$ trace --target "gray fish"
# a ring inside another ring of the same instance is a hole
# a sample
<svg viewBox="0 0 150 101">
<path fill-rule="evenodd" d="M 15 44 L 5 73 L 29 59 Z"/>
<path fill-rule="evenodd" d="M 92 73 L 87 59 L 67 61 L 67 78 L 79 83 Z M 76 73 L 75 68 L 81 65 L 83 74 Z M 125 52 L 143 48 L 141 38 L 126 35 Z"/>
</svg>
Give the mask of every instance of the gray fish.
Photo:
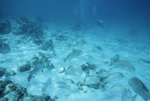
<svg viewBox="0 0 150 101">
<path fill-rule="evenodd" d="M 119 72 L 116 72 L 111 74 L 107 77 L 106 81 L 110 82 L 113 81 L 118 81 L 124 78 L 123 74 Z"/>
<path fill-rule="evenodd" d="M 30 82 L 33 76 L 37 73 L 37 69 L 33 69 L 33 70 L 29 72 L 29 76 L 27 78 L 28 82 Z"/>
<path fill-rule="evenodd" d="M 111 87 L 109 91 L 110 93 L 114 95 L 119 97 L 122 96 L 123 93 L 125 89 L 126 88 L 120 85 L 115 85 Z"/>
<path fill-rule="evenodd" d="M 74 46 L 81 46 L 86 44 L 86 41 L 80 38 L 77 39 L 72 42 L 73 47 Z"/>
<path fill-rule="evenodd" d="M 150 100 L 150 93 L 148 89 L 143 82 L 136 77 L 131 77 L 133 78 L 129 79 L 128 84 L 132 87 L 133 91 L 139 95 L 146 101 L 148 101 L 149 98 Z"/>
<path fill-rule="evenodd" d="M 80 75 L 82 74 L 82 70 L 81 66 L 77 65 L 70 65 L 67 69 L 63 68 L 62 69 L 59 73 L 65 73 L 67 75 L 71 75 L 75 76 Z"/>
<path fill-rule="evenodd" d="M 29 77 L 28 75 L 27 79 L 29 83 L 30 81 L 32 78 L 32 76 L 33 78 L 35 74 L 36 75 L 41 69 L 43 65 L 43 61 L 40 61 L 35 65 L 33 70 L 29 72 Z"/>
<path fill-rule="evenodd" d="M 63 89 L 69 89 L 71 87 L 63 81 L 58 81 L 57 83 L 56 81 L 55 87 Z"/>
<path fill-rule="evenodd" d="M 135 71 L 135 69 L 133 65 L 133 63 L 132 65 L 129 61 L 125 60 L 120 60 L 116 62 L 115 62 L 114 66 L 115 64 L 115 66 L 123 69 L 127 71 Z"/>
<path fill-rule="evenodd" d="M 140 59 L 141 61 L 145 63 L 150 64 L 150 60 L 144 59 Z"/>
<path fill-rule="evenodd" d="M 44 88 L 43 86 L 42 90 L 44 93 L 48 87 L 52 84 L 52 80 L 53 79 L 49 78 L 44 85 Z"/>
<path fill-rule="evenodd" d="M 65 62 L 72 59 L 77 57 L 81 55 L 83 52 L 80 50 L 73 50 L 72 52 L 68 54 L 66 58 L 64 59 L 64 63 Z"/>
<path fill-rule="evenodd" d="M 136 93 L 133 97 L 130 90 L 129 89 L 125 89 L 122 95 L 121 100 L 122 101 L 135 101 L 137 96 Z"/>
<path fill-rule="evenodd" d="M 97 24 L 102 28 L 104 28 L 104 22 L 101 20 L 96 20 Z"/>
<path fill-rule="evenodd" d="M 0 53 L 5 54 L 6 54 L 10 51 L 10 47 L 6 44 L 4 43 L 0 43 Z"/>
</svg>

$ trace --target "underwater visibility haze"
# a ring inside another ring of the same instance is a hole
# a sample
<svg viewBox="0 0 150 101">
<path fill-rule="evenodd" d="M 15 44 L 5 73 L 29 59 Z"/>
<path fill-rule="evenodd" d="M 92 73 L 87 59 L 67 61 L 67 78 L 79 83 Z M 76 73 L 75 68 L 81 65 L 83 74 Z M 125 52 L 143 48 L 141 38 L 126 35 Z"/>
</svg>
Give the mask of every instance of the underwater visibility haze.
<svg viewBox="0 0 150 101">
<path fill-rule="evenodd" d="M 0 101 L 150 101 L 150 26 L 150 0 L 0 0 Z"/>
</svg>

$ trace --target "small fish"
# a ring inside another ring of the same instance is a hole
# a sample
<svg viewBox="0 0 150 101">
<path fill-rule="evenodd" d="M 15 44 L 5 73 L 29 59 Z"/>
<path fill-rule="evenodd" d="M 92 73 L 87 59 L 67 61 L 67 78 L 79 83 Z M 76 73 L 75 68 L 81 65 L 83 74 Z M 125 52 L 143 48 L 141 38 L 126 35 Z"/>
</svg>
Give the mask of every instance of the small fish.
<svg viewBox="0 0 150 101">
<path fill-rule="evenodd" d="M 104 28 L 104 22 L 101 20 L 96 20 L 97 24 L 102 28 Z"/>
<path fill-rule="evenodd" d="M 52 84 L 52 79 L 50 77 L 46 82 L 43 88 L 42 89 L 43 92 L 45 92 L 48 87 Z"/>
<path fill-rule="evenodd" d="M 69 89 L 71 87 L 68 85 L 63 81 L 58 81 L 57 83 L 56 81 L 55 87 L 65 89 Z"/>
<path fill-rule="evenodd" d="M 136 93 L 133 97 L 132 94 L 132 93 L 129 89 L 125 89 L 122 95 L 121 100 L 122 101 L 135 101 L 137 96 Z"/>
<path fill-rule="evenodd" d="M 138 59 L 145 63 L 150 64 L 150 60 L 144 59 Z"/>
<path fill-rule="evenodd" d="M 0 43 L 0 53 L 5 54 L 6 54 L 10 51 L 10 47 L 6 44 L 4 43 Z"/>
<path fill-rule="evenodd" d="M 28 82 L 30 82 L 32 78 L 37 72 L 36 68 L 35 70 L 34 68 L 33 70 L 29 72 L 29 76 L 27 78 Z"/>
<path fill-rule="evenodd" d="M 77 65 L 70 65 L 67 69 L 63 68 L 61 70 L 59 73 L 65 73 L 67 75 L 71 75 L 75 76 L 80 75 L 82 74 L 82 70 L 81 66 Z"/>
<path fill-rule="evenodd" d="M 111 74 L 107 77 L 106 81 L 110 82 L 109 81 L 111 82 L 112 81 L 118 81 L 122 79 L 123 78 L 124 78 L 123 74 L 119 72 L 116 72 Z"/>
<path fill-rule="evenodd" d="M 150 101 L 150 93 L 148 89 L 143 82 L 136 77 L 131 77 L 133 78 L 129 79 L 128 84 L 132 87 L 133 91 L 139 95 L 146 101 L 148 101 L 148 98 Z"/>
<path fill-rule="evenodd" d="M 120 60 L 118 61 L 114 64 L 114 65 L 128 71 L 135 71 L 135 69 L 133 65 L 128 61 L 124 60 Z"/>
<path fill-rule="evenodd" d="M 117 54 L 113 57 L 109 59 L 111 60 L 110 67 L 112 65 L 119 60 L 119 56 L 120 58 L 119 54 Z"/>
<path fill-rule="evenodd" d="M 33 77 L 40 71 L 43 65 L 43 61 L 39 61 L 35 64 L 34 69 L 29 72 L 29 77 L 28 75 L 27 79 L 29 83 L 32 78 Z"/>
<path fill-rule="evenodd" d="M 120 85 L 115 85 L 110 88 L 110 93 L 114 95 L 119 97 L 122 96 L 123 93 L 125 89 L 126 88 Z"/>
<path fill-rule="evenodd" d="M 86 41 L 80 38 L 77 39 L 72 42 L 73 47 L 74 46 L 79 46 L 87 44 L 86 43 Z"/>
<path fill-rule="evenodd" d="M 81 55 L 83 52 L 80 50 L 73 50 L 72 52 L 68 54 L 66 58 L 64 59 L 64 63 L 65 62 L 72 59 L 77 57 Z"/>
</svg>

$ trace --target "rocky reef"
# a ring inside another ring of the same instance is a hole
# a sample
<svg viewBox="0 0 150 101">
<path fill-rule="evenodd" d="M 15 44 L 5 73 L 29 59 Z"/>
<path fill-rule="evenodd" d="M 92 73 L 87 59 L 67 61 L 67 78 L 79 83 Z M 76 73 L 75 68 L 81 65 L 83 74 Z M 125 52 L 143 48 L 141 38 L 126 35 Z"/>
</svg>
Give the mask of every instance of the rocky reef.
<svg viewBox="0 0 150 101">
<path fill-rule="evenodd" d="M 89 74 L 90 71 L 95 71 L 96 67 L 97 68 L 95 64 L 91 64 L 87 62 L 88 63 L 86 63 L 82 65 L 81 66 L 82 70 L 87 74 Z"/>
<path fill-rule="evenodd" d="M 31 65 L 29 61 L 25 60 L 18 63 L 18 71 L 23 72 L 27 71 L 31 69 Z"/>
<path fill-rule="evenodd" d="M 19 84 L 13 82 L 9 80 L 4 80 L 6 81 L 0 81 L 0 101 L 54 101 L 49 95 L 45 94 L 41 95 L 42 96 L 37 96 L 29 94 L 26 89 L 26 88 L 23 87 Z"/>
<path fill-rule="evenodd" d="M 16 20 L 16 26 L 15 27 L 16 31 L 15 29 L 14 34 L 25 34 L 34 36 L 38 36 L 42 34 L 43 34 L 42 26 L 39 24 L 30 20 L 25 17 L 21 17 Z"/>
<path fill-rule="evenodd" d="M 0 34 L 9 34 L 11 31 L 11 24 L 9 20 L 5 19 L 0 19 Z"/>
<path fill-rule="evenodd" d="M 0 53 L 5 54 L 9 53 L 10 49 L 9 45 L 5 43 L 0 43 Z"/>
<path fill-rule="evenodd" d="M 0 67 L 0 77 L 1 77 L 6 74 L 6 69 L 2 67 Z"/>
</svg>

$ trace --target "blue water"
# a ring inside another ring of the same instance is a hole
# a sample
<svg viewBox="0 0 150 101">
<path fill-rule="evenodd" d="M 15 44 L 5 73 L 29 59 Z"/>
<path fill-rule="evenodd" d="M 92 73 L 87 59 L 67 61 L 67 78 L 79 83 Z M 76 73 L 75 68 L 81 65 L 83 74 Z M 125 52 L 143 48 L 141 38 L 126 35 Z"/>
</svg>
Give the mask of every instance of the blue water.
<svg viewBox="0 0 150 101">
<path fill-rule="evenodd" d="M 129 79 L 135 76 L 138 77 L 150 90 L 150 71 L 149 73 L 150 62 L 150 0 L 0 0 L 0 67 L 1 71 L 0 80 L 4 81 L 6 80 L 10 80 L 15 83 L 17 83 L 26 88 L 29 94 L 41 96 L 44 93 L 50 96 L 53 100 L 60 101 L 129 101 L 120 99 L 125 96 L 123 96 L 121 88 L 118 88 L 119 90 L 111 88 L 115 85 L 120 85 L 125 88 L 131 90 L 133 95 L 135 94 L 139 94 L 135 101 L 144 101 L 142 96 L 137 92 L 134 91 L 128 84 Z M 117 82 L 113 81 L 120 77 L 118 76 L 112 79 L 101 81 L 98 83 L 108 83 L 103 87 L 96 88 L 97 82 L 97 76 L 106 79 L 112 74 L 118 72 L 122 73 L 123 78 Z M 129 62 L 121 64 L 120 68 L 117 67 L 120 60 L 127 61 Z M 90 71 L 86 72 L 81 68 L 86 65 Z M 115 60 L 111 59 L 119 53 L 119 59 Z M 11 72 L 15 72 L 15 75 L 7 75 Z M 25 95 L 21 100 L 26 101 Z M 114 64 L 110 66 L 111 61 L 113 60 Z M 124 69 L 124 64 L 129 69 Z M 102 71 L 102 75 L 97 73 Z M 34 100 L 29 97 L 29 101 Z M 133 66 L 136 71 L 129 71 L 133 70 Z M 4 97 L 5 93 L 0 96 Z M 96 65 L 96 69 L 92 67 Z M 146 90 L 143 87 L 142 90 Z"/>
<path fill-rule="evenodd" d="M 149 26 L 150 20 L 149 21 L 150 16 L 149 9 L 150 9 L 149 2 L 150 4 L 149 0 L 131 0 L 133 1 L 127 0 L 115 0 L 117 1 L 109 0 L 59 0 L 25 0 L 27 1 L 19 0 L 13 0 L 15 1 L 5 0 L 6 1 L 1 0 L 0 3 L 0 13 L 1 17 L 4 16 L 18 17 L 21 16 L 32 17 L 36 17 L 40 16 L 43 19 L 47 21 L 55 21 L 53 22 L 60 21 L 66 23 L 66 22 L 79 21 L 87 21 L 92 23 L 93 22 L 98 19 L 104 21 L 105 25 L 106 26 L 111 27 L 111 28 L 120 26 L 124 27 L 128 27 L 131 29 L 139 30 L 143 28 L 143 30 L 148 30 L 150 25 Z"/>
</svg>

